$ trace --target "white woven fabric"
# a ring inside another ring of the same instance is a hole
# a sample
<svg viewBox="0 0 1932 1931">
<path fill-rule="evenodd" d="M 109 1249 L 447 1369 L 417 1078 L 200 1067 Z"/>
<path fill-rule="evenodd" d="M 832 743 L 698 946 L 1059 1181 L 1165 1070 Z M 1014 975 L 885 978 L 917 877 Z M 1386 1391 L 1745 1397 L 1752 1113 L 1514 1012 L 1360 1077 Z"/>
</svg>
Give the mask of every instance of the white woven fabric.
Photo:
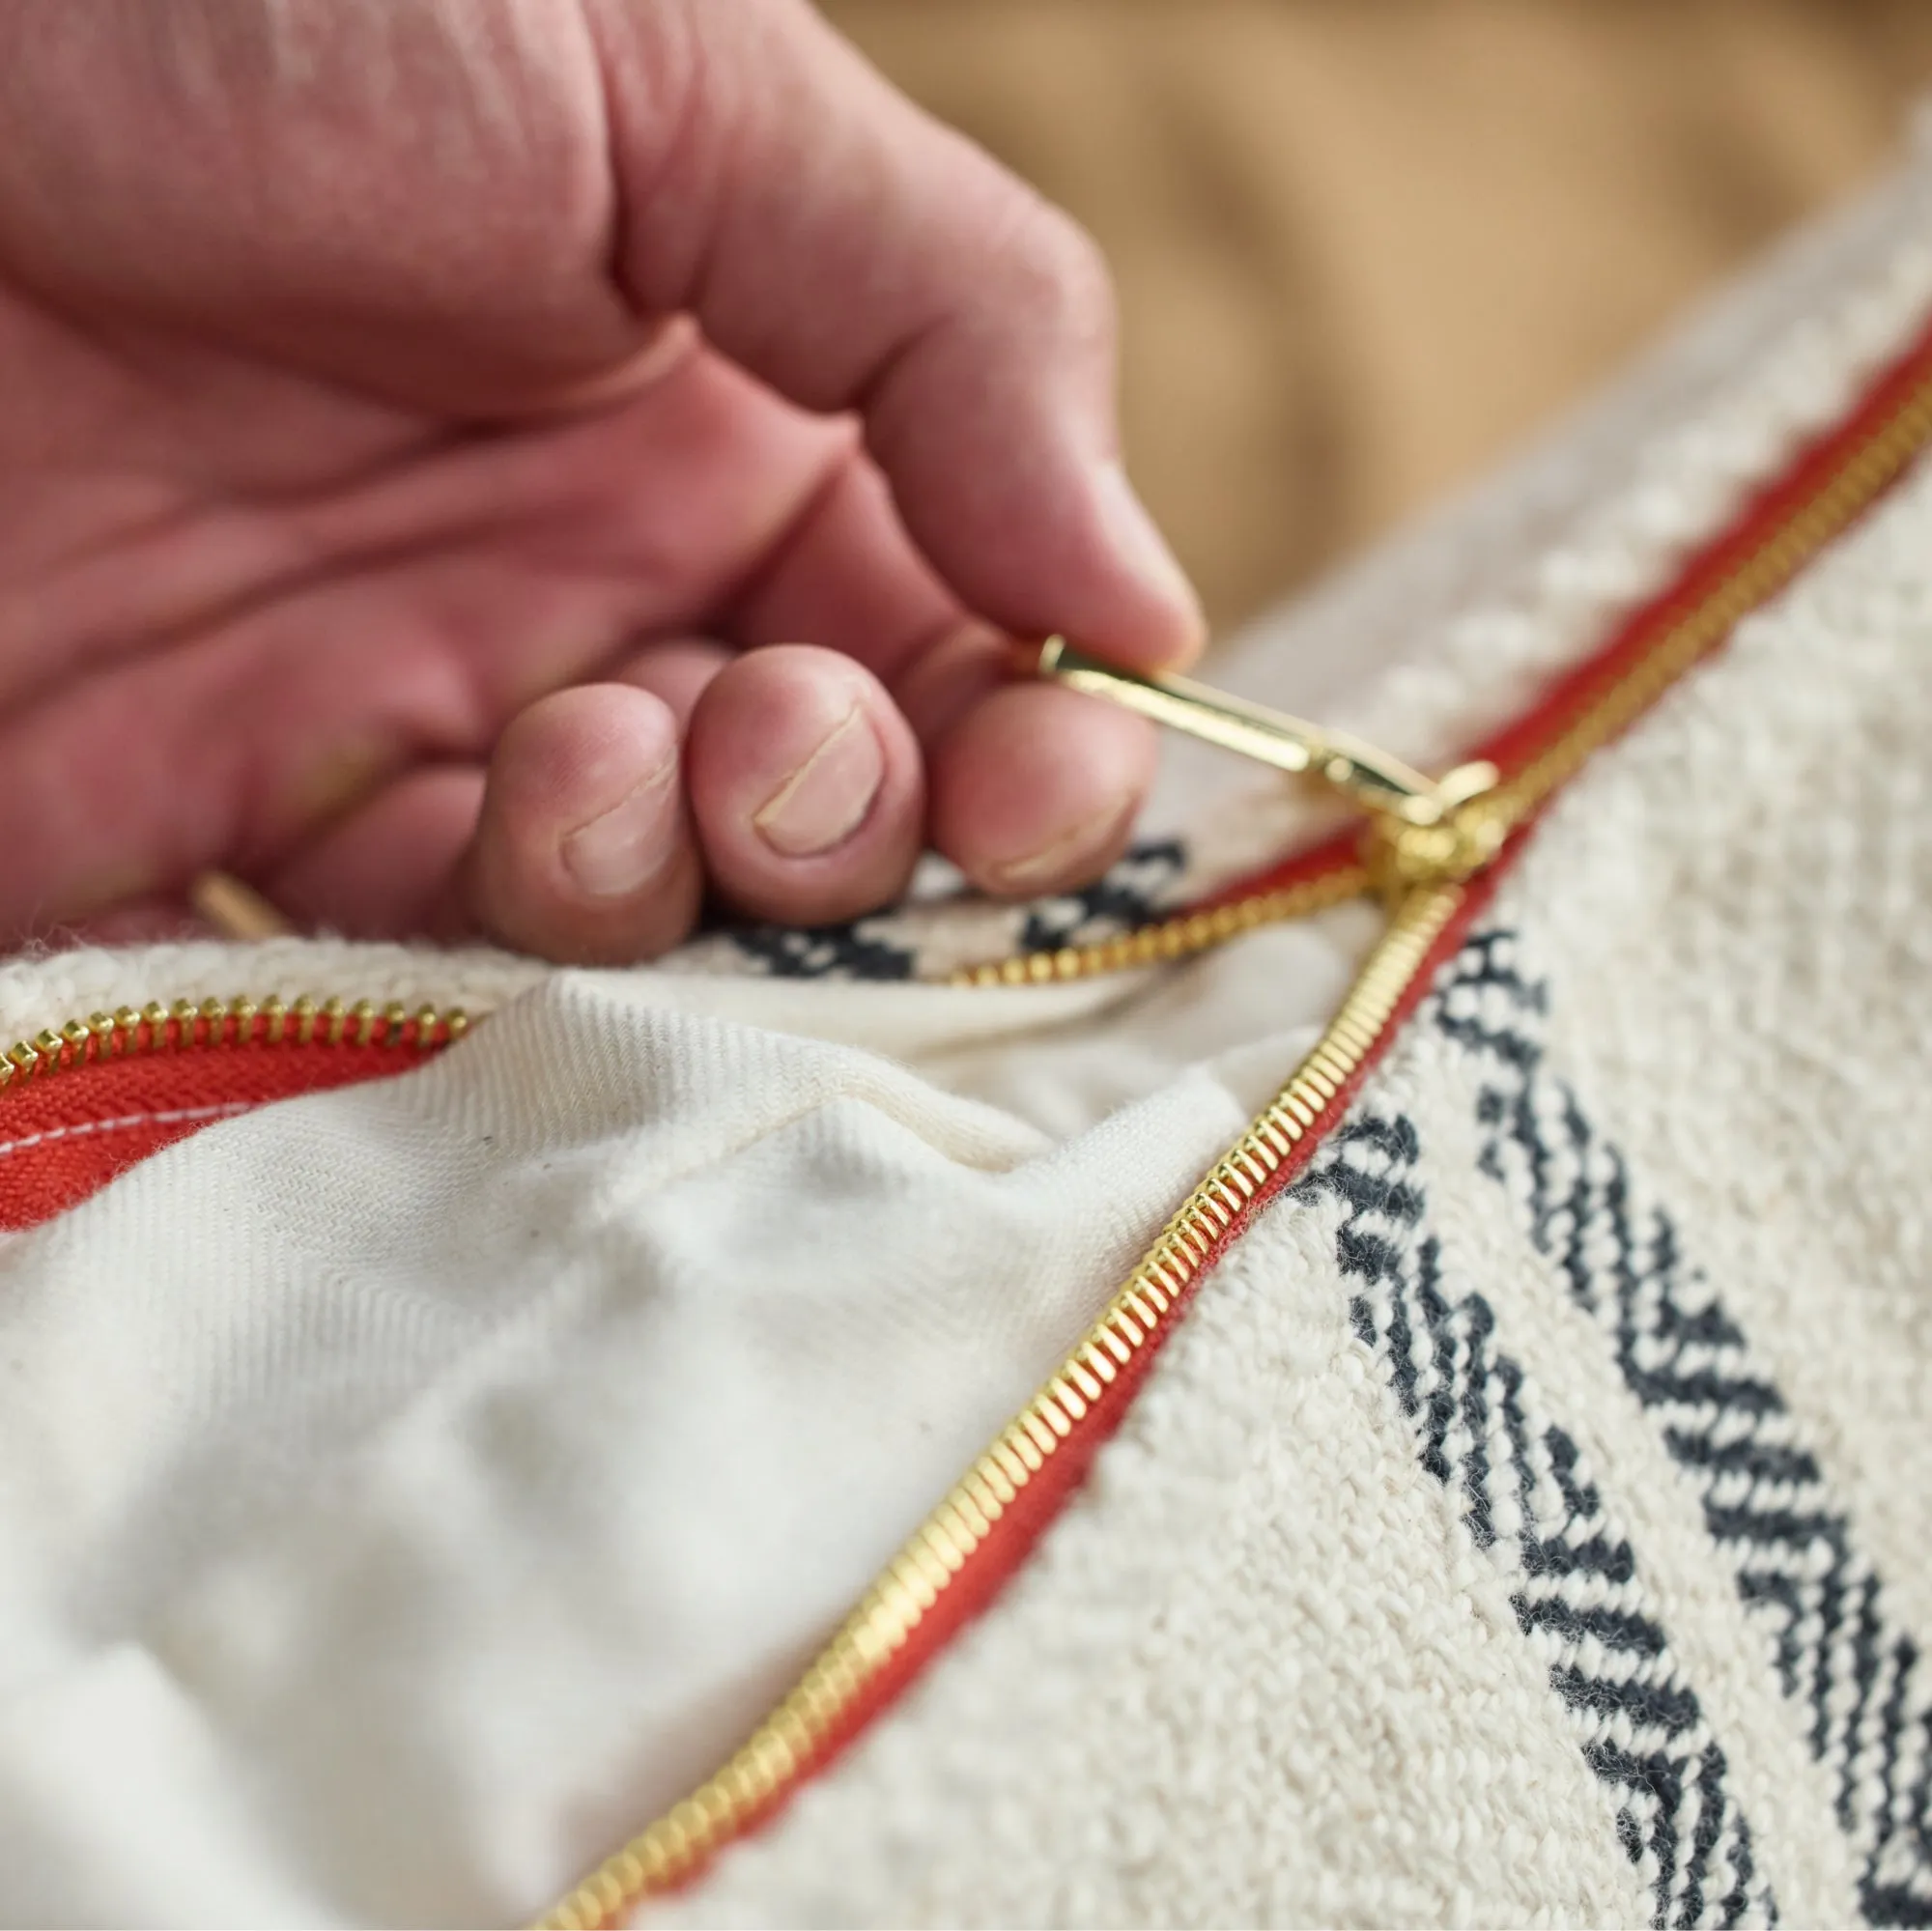
<svg viewBox="0 0 1932 1931">
<path fill-rule="evenodd" d="M 1005 1600 L 847 1762 L 653 1923 L 1061 1923 L 1708 1921 L 1921 1922 L 1932 1901 L 1932 1262 L 1923 1170 L 1932 1137 L 1921 1014 L 1932 951 L 1932 841 L 1922 748 L 1932 724 L 1932 473 L 1924 473 L 1568 793 L 1486 923 L 1511 940 L 1472 946 L 1368 1089 L 1312 1181 L 1267 1213 L 1203 1295 L 1082 1496 Z M 1688 1797 L 1599 1774 L 1585 1753 L 1608 1746 L 1686 1776 Z M 1719 1820 L 1696 1900 L 1684 1891 L 1701 1816 Z M 1618 1812 L 1634 1816 L 1650 1861 L 1623 1855 Z M 1451 1401 L 1432 1470 L 1430 1399 Z M 1552 1443 L 1577 1450 L 1566 1495 Z M 1670 1723 L 1631 1717 L 1650 1690 Z M 1351 1198 L 1336 1172 L 1380 1182 Z"/>
<path fill-rule="evenodd" d="M 1471 949 L 1304 1185 L 1220 1267 L 1085 1492 L 1002 1602 L 834 1774 L 656 1918 L 668 1922 L 1615 1921 L 1883 1917 L 1932 1891 L 1920 1839 L 1932 1686 L 1902 1645 L 1932 1631 L 1924 1112 L 1910 993 L 1932 954 L 1932 859 L 1920 751 L 1932 722 L 1932 484 L 1918 480 L 1589 775 L 1552 818 L 1495 917 L 1521 937 Z M 1172 974 L 997 993 L 651 973 L 556 976 L 503 957 L 295 945 L 70 954 L 0 970 L 0 1022 L 14 1033 L 124 1001 L 299 990 L 499 1008 L 488 1026 L 424 1072 L 214 1124 L 0 1253 L 0 1911 L 16 1921 L 372 1922 L 508 1920 L 533 1912 L 725 1752 L 983 1441 L 1058 1359 L 1194 1179 L 1294 1064 L 1372 929 L 1357 911 L 1253 937 Z M 1417 657 L 1321 709 L 1427 756 L 1597 639 L 1921 322 L 1932 293 L 1916 176 L 1710 324 L 1569 446 L 1492 497 L 1235 666 L 1241 682 L 1283 678 L 1350 609 L 1417 639 Z M 1291 822 L 1201 783 L 1193 875 Z M 984 948 L 986 920 L 923 914 L 927 962 Z M 1441 567 L 1463 531 L 1478 588 Z"/>
</svg>

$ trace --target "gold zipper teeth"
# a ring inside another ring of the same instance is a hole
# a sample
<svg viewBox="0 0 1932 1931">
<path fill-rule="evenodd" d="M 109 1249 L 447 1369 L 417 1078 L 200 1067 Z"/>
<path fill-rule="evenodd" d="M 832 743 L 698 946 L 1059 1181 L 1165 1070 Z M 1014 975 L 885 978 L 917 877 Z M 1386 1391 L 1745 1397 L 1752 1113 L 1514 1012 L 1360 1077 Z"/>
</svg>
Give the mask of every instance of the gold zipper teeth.
<svg viewBox="0 0 1932 1931">
<path fill-rule="evenodd" d="M 1321 1039 L 1275 1099 L 1193 1191 L 1070 1355 L 905 1545 L 779 1708 L 713 1777 L 614 1854 L 540 1921 L 546 1931 L 593 1931 L 620 1920 L 644 1898 L 678 1882 L 736 1832 L 814 1759 L 858 1696 L 900 1648 L 1019 1495 L 1039 1475 L 1106 1389 L 1161 1333 L 1227 1230 L 1235 1224 L 1359 1070 L 1465 895 L 1451 885 L 1416 891 L 1405 900 Z"/>
<path fill-rule="evenodd" d="M 1685 618 L 1665 632 L 1648 652 L 1568 729 L 1520 770 L 1467 807 L 1514 831 L 1572 778 L 1593 754 L 1627 730 L 1672 686 L 1729 635 L 1739 622 L 1782 589 L 1817 553 L 1852 524 L 1932 436 L 1932 385 L 1918 389 L 1846 462 L 1827 484 Z"/>
<path fill-rule="evenodd" d="M 1371 883 L 1365 866 L 1347 863 L 1312 878 L 1208 908 L 1180 914 L 1114 938 L 1080 946 L 1016 955 L 954 971 L 943 983 L 980 988 L 1063 982 L 1186 958 L 1264 925 L 1307 917 L 1365 895 Z"/>
<path fill-rule="evenodd" d="M 17 1043 L 0 1057 L 0 1091 L 119 1058 L 245 1045 L 321 1047 L 378 1045 L 430 1051 L 463 1036 L 472 1023 L 466 1010 L 426 1006 L 412 1010 L 404 1004 L 300 997 L 289 1002 L 274 995 L 259 1000 L 244 995 L 228 1000 L 182 1001 L 94 1013 Z"/>
</svg>

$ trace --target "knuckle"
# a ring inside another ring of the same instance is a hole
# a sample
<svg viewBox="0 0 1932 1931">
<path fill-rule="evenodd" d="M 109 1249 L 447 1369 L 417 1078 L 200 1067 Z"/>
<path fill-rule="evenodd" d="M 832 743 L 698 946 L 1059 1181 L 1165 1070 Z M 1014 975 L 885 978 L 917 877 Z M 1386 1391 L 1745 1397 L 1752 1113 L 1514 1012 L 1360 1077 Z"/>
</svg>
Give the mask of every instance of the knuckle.
<svg viewBox="0 0 1932 1931">
<path fill-rule="evenodd" d="M 1110 335 L 1114 321 L 1114 293 L 1111 273 L 1104 254 L 1092 235 L 1068 213 L 1032 189 L 1015 185 L 999 242 L 1024 296 L 1063 332 L 1084 338 Z"/>
<path fill-rule="evenodd" d="M 1006 307 L 1018 302 L 1025 312 L 1058 332 L 1080 337 L 1106 337 L 1114 324 L 1114 282 L 1104 254 L 1093 236 L 1070 214 L 962 138 L 965 165 L 956 171 L 954 207 L 966 213 L 956 231 L 987 272 L 987 294 Z"/>
</svg>

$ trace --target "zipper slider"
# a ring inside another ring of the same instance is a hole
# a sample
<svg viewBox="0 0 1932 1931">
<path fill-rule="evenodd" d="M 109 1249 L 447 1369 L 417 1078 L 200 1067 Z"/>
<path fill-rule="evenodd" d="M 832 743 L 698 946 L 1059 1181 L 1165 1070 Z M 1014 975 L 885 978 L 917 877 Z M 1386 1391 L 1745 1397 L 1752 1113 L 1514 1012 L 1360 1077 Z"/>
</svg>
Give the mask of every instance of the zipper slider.
<svg viewBox="0 0 1932 1931">
<path fill-rule="evenodd" d="M 1082 652 L 1056 635 L 1028 655 L 1032 673 L 1121 705 L 1155 722 L 1294 776 L 1313 778 L 1371 813 L 1366 855 L 1372 876 L 1388 896 L 1412 887 L 1461 881 L 1490 863 L 1509 829 L 1498 813 L 1483 810 L 1481 801 L 1498 783 L 1498 771 L 1487 761 L 1466 762 L 1435 780 L 1359 739 L 1176 676 L 1151 676 L 1120 668 Z"/>
</svg>

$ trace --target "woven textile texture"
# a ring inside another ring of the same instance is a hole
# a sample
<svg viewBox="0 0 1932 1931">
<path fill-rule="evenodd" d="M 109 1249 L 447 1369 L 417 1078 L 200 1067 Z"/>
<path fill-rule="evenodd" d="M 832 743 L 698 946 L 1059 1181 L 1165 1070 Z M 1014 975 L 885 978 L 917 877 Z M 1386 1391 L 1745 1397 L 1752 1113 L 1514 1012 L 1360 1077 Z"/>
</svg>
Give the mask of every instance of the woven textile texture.
<svg viewBox="0 0 1932 1931">
<path fill-rule="evenodd" d="M 1082 1497 L 1005 1601 L 843 1767 L 655 1922 L 1596 1921 L 1921 1923 L 1932 1904 L 1932 1225 L 1925 1208 L 1922 991 L 1932 960 L 1932 838 L 1919 748 L 1932 722 L 1932 475 L 1921 475 L 1568 793 L 1496 906 L 1310 1176 L 1220 1269 Z"/>
</svg>

